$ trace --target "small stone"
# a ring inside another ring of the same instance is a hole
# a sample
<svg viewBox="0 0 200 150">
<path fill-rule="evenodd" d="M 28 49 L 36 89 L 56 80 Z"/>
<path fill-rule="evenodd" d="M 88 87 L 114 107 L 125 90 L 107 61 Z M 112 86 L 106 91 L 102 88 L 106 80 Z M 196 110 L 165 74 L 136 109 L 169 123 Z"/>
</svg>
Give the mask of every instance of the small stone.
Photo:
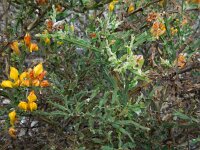
<svg viewBox="0 0 200 150">
<path fill-rule="evenodd" d="M 32 121 L 31 123 L 31 127 L 34 127 L 37 123 L 38 125 L 38 121 Z"/>
<path fill-rule="evenodd" d="M 2 103 L 5 105 L 6 105 L 10 104 L 10 100 L 8 99 L 4 99 Z"/>
<path fill-rule="evenodd" d="M 25 135 L 26 134 L 26 130 L 22 128 L 21 128 L 19 133 L 18 136 L 20 137 Z"/>
</svg>

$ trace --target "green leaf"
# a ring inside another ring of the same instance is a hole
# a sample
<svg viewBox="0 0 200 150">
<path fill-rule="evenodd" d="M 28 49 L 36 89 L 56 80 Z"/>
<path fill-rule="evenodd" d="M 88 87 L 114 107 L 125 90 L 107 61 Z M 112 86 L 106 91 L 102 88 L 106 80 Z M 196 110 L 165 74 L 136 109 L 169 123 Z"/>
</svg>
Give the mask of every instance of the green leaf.
<svg viewBox="0 0 200 150">
<path fill-rule="evenodd" d="M 101 107 L 107 103 L 109 94 L 111 93 L 107 91 L 104 93 L 104 95 L 102 99 L 100 99 L 99 103 L 99 107 Z"/>
<path fill-rule="evenodd" d="M 64 106 L 60 104 L 54 102 L 48 101 L 48 103 L 52 105 L 56 108 L 62 110 L 62 111 L 70 113 L 70 110 Z"/>
<path fill-rule="evenodd" d="M 114 123 L 111 125 L 125 135 L 127 135 L 134 144 L 134 139 L 132 137 L 129 133 L 130 132 L 128 132 L 123 128 L 119 125 L 115 123 Z"/>
<path fill-rule="evenodd" d="M 150 128 L 143 126 L 138 123 L 131 120 L 118 120 L 120 121 L 116 121 L 115 123 L 121 125 L 133 125 L 138 128 L 149 131 L 150 129 Z"/>
<path fill-rule="evenodd" d="M 186 120 L 198 123 L 200 122 L 199 120 L 193 117 L 190 117 L 178 111 L 177 111 L 173 113 L 173 115 L 178 117 L 184 120 Z"/>
</svg>

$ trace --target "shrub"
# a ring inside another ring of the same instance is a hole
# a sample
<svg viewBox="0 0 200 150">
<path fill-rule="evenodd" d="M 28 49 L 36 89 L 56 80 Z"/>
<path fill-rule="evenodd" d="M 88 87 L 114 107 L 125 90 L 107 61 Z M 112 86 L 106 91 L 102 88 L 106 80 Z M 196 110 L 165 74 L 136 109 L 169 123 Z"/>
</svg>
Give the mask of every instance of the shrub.
<svg viewBox="0 0 200 150">
<path fill-rule="evenodd" d="M 3 13 L 0 17 L 2 21 L 1 50 L 1 93 L 1 140 L 0 145 L 6 149 L 100 149 L 104 150 L 121 149 L 193 149 L 199 147 L 199 87 L 199 37 L 199 20 L 198 16 L 199 6 L 199 1 L 178 1 L 157 0 L 153 1 L 117 0 L 101 0 L 58 1 L 48 0 L 24 1 L 6 1 L 2 3 Z"/>
</svg>

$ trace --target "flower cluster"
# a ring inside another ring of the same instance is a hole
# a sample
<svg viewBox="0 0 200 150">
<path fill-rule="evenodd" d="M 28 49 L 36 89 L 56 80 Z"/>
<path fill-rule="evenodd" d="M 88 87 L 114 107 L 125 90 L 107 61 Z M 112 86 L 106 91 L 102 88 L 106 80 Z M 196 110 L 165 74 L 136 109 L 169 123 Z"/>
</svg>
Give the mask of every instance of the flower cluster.
<svg viewBox="0 0 200 150">
<path fill-rule="evenodd" d="M 157 39 L 166 32 L 166 28 L 163 22 L 164 22 L 164 21 L 160 14 L 155 12 L 151 12 L 150 14 L 149 12 L 147 19 L 145 20 L 149 23 L 153 23 L 151 28 L 150 31 L 153 37 L 155 37 Z"/>
<path fill-rule="evenodd" d="M 32 86 L 36 86 L 45 87 L 49 86 L 49 82 L 47 80 L 43 80 L 47 72 L 43 70 L 43 66 L 42 63 L 40 63 L 32 69 L 33 68 L 29 68 L 28 71 L 26 71 L 20 74 L 19 73 L 17 69 L 13 67 L 10 67 L 10 71 L 9 80 L 3 80 L 1 84 L 2 87 L 7 88 L 12 88 L 22 86 L 28 87 Z"/>
<path fill-rule="evenodd" d="M 163 23 L 159 21 L 155 21 L 153 24 L 152 29 L 151 27 L 150 31 L 153 37 L 155 37 L 157 39 L 166 32 L 166 28 L 164 24 Z"/>
<path fill-rule="evenodd" d="M 26 33 L 25 37 L 24 35 L 24 40 L 25 44 L 29 49 L 30 52 L 34 51 L 38 51 L 38 45 L 36 43 L 32 43 L 31 41 L 31 37 L 29 33 Z"/>
<path fill-rule="evenodd" d="M 37 109 L 37 105 L 36 100 L 37 100 L 37 96 L 36 96 L 34 91 L 31 91 L 27 98 L 28 100 L 28 102 L 22 101 L 20 101 L 19 105 L 18 103 L 18 107 L 22 110 L 27 111 L 28 110 L 32 112 L 33 111 Z"/>
<path fill-rule="evenodd" d="M 22 110 L 27 111 L 29 110 L 31 112 L 37 109 L 37 105 L 36 100 L 37 100 L 37 96 L 36 96 L 34 91 L 31 91 L 28 96 L 28 98 L 27 96 L 28 102 L 22 101 L 20 101 L 19 105 L 18 103 L 18 107 Z M 8 114 L 10 122 L 11 127 L 10 127 L 8 132 L 9 134 L 12 138 L 16 138 L 16 135 L 15 124 L 17 120 L 16 110 L 14 110 L 12 111 Z"/>
<path fill-rule="evenodd" d="M 37 49 L 39 49 L 37 44 L 36 43 L 32 43 L 31 41 L 31 37 L 29 33 L 26 33 L 25 37 L 24 35 L 24 42 L 25 44 L 28 48 L 30 52 L 37 51 L 39 50 Z M 19 42 L 17 40 L 13 41 L 10 45 L 10 46 L 14 53 L 16 53 L 18 55 L 22 54 L 21 53 L 19 47 Z"/>
<path fill-rule="evenodd" d="M 10 121 L 11 128 L 10 126 L 8 133 L 9 131 L 9 134 L 12 138 L 16 138 L 16 131 L 14 127 L 14 125 L 17 119 L 16 116 L 16 111 L 14 110 L 8 114 Z"/>
</svg>

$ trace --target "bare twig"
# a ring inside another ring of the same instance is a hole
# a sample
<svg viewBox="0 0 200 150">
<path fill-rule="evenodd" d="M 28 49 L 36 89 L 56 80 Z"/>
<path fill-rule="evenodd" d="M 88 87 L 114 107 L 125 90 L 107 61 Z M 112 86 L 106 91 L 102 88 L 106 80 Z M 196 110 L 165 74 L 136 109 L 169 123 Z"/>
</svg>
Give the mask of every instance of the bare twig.
<svg viewBox="0 0 200 150">
<path fill-rule="evenodd" d="M 36 27 L 39 23 L 41 20 L 45 15 L 48 11 L 50 8 L 51 10 L 51 5 L 47 5 L 49 6 L 41 13 L 42 14 L 38 16 L 27 28 L 28 31 L 30 31 Z"/>
</svg>

